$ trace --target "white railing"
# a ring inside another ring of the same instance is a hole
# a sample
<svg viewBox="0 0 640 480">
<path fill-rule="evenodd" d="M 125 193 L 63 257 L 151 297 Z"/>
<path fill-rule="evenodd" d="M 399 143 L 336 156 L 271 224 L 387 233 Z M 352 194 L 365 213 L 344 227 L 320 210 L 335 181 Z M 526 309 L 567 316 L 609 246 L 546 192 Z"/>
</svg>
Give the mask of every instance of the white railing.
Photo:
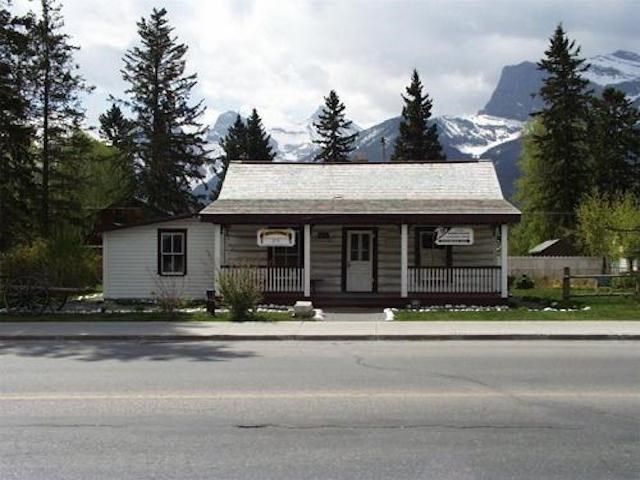
<svg viewBox="0 0 640 480">
<path fill-rule="evenodd" d="M 501 269 L 495 266 L 485 267 L 408 267 L 408 292 L 413 293 L 500 293 Z"/>
<path fill-rule="evenodd" d="M 239 275 L 242 272 L 248 272 L 252 277 L 262 292 L 277 293 L 283 293 L 304 292 L 304 268 L 300 267 L 292 267 L 242 266 L 221 266 L 221 272 Z"/>
</svg>

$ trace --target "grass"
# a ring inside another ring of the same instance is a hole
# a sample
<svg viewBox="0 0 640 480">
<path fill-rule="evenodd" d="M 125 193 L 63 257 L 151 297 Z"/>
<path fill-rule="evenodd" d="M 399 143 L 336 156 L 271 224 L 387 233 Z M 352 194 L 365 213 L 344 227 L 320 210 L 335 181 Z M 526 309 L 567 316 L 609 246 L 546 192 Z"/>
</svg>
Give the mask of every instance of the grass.
<svg viewBox="0 0 640 480">
<path fill-rule="evenodd" d="M 574 321 L 585 320 L 640 320 L 640 299 L 632 297 L 588 297 L 572 299 L 567 306 L 561 303 L 561 289 L 553 289 L 512 290 L 512 304 L 510 310 L 500 311 L 462 312 L 444 311 L 425 312 L 409 311 L 397 311 L 395 320 L 408 321 L 444 321 L 448 320 L 463 321 L 489 321 L 532 320 L 547 321 L 570 320 Z M 533 309 L 541 309 L 557 302 L 557 308 L 576 308 L 578 311 L 529 311 Z M 586 306 L 590 307 L 589 311 L 581 309 Z"/>
<path fill-rule="evenodd" d="M 88 322 L 97 321 L 120 322 L 224 322 L 231 321 L 230 316 L 227 312 L 217 314 L 213 317 L 205 312 L 177 312 L 173 313 L 153 312 L 145 313 L 137 312 L 129 313 L 91 313 L 85 314 L 75 313 L 44 314 L 38 315 L 0 314 L 0 322 Z M 284 312 L 259 312 L 252 321 L 277 322 L 291 319 L 290 313 Z"/>
</svg>

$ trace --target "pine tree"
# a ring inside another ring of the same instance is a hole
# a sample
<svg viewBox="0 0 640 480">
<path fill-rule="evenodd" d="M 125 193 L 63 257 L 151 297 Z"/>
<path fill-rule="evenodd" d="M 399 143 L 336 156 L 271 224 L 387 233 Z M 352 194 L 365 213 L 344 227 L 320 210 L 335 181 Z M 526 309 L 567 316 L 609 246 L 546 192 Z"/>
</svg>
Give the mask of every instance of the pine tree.
<svg viewBox="0 0 640 480">
<path fill-rule="evenodd" d="M 204 166 L 208 162 L 205 136 L 208 129 L 199 122 L 205 110 L 202 101 L 190 105 L 191 92 L 197 82 L 196 74 L 185 74 L 187 46 L 178 42 L 167 19 L 167 10 L 154 8 L 149 18 L 142 18 L 137 24 L 141 45 L 133 47 L 124 56 L 123 78 L 129 85 L 126 92 L 129 98 L 126 103 L 134 115 L 133 123 L 136 135 L 134 151 L 137 168 L 139 172 L 139 186 L 143 197 L 153 206 L 162 210 L 176 213 L 190 211 L 197 207 L 197 200 L 191 193 L 191 183 L 204 180 Z"/>
<path fill-rule="evenodd" d="M 53 221 L 74 221 L 81 206 L 74 203 L 68 193 L 77 181 L 67 177 L 64 171 L 73 172 L 74 168 L 62 168 L 65 161 L 64 149 L 75 131 L 79 129 L 84 117 L 84 111 L 81 105 L 80 96 L 91 90 L 78 72 L 79 66 L 74 62 L 73 54 L 78 48 L 69 43 L 70 37 L 61 31 L 64 24 L 60 6 L 56 0 L 41 0 L 41 15 L 31 31 L 32 60 L 29 73 L 29 77 L 33 121 L 36 127 L 41 166 L 40 185 L 40 212 L 41 232 L 46 235 L 49 231 Z"/>
<path fill-rule="evenodd" d="M 335 90 L 331 90 L 328 96 L 324 98 L 325 104 L 319 116 L 319 121 L 312 123 L 320 138 L 313 142 L 321 146 L 320 152 L 315 156 L 314 160 L 328 163 L 343 162 L 349 161 L 349 155 L 355 148 L 355 142 L 357 137 L 357 133 L 351 134 L 346 133 L 352 125 L 351 121 L 346 120 L 344 112 L 346 107 L 340 100 Z"/>
<path fill-rule="evenodd" d="M 0 251 L 3 251 L 31 232 L 29 211 L 31 195 L 34 189 L 34 176 L 35 164 L 31 149 L 34 130 L 28 125 L 28 101 L 25 95 L 24 61 L 27 54 L 28 40 L 25 30 L 32 19 L 28 17 L 14 17 L 7 8 L 9 4 L 6 0 L 0 0 L 0 110 L 2 114 L 0 118 Z"/>
<path fill-rule="evenodd" d="M 220 140 L 220 145 L 224 151 L 223 158 L 225 165 L 230 161 L 243 160 L 248 160 L 249 158 L 247 152 L 247 127 L 239 114 L 238 114 L 233 125 L 229 129 L 225 137 Z"/>
<path fill-rule="evenodd" d="M 544 108 L 538 114 L 544 126 L 544 133 L 536 138 L 539 148 L 541 165 L 544 172 L 545 183 L 542 188 L 545 193 L 544 213 L 549 224 L 553 226 L 554 236 L 564 235 L 574 230 L 576 223 L 575 212 L 581 197 L 592 188 L 588 173 L 587 124 L 590 93 L 587 88 L 588 81 L 580 75 L 589 67 L 580 56 L 580 47 L 568 38 L 561 25 L 557 26 L 544 57 L 538 64 L 538 68 L 546 73 L 540 95 L 544 101 Z"/>
<path fill-rule="evenodd" d="M 407 96 L 402 95 L 405 104 L 402 109 L 402 118 L 399 128 L 399 135 L 396 141 L 392 161 L 432 161 L 445 160 L 446 158 L 438 138 L 437 126 L 434 122 L 430 125 L 432 101 L 427 93 L 423 93 L 423 87 L 418 72 L 414 68 L 410 86 L 406 87 Z"/>
<path fill-rule="evenodd" d="M 99 116 L 100 129 L 99 130 L 100 135 L 107 141 L 109 145 L 122 150 L 129 148 L 132 142 L 133 136 L 133 130 L 134 126 L 132 121 L 128 119 L 123 115 L 122 111 L 118 105 L 114 103 L 107 111 Z"/>
<path fill-rule="evenodd" d="M 121 174 L 120 182 L 123 184 L 120 190 L 123 194 L 123 197 L 131 197 L 136 195 L 137 191 L 136 173 L 134 155 L 135 147 L 134 126 L 133 122 L 124 116 L 119 106 L 114 103 L 107 111 L 99 116 L 100 127 L 99 132 L 108 145 L 114 149 L 114 158 L 110 159 L 115 165 L 116 171 Z"/>
<path fill-rule="evenodd" d="M 593 97 L 590 115 L 588 142 L 592 168 L 592 175 L 594 187 L 601 193 L 615 195 L 630 191 L 640 194 L 640 111 L 634 107 L 631 101 L 627 99 L 624 93 L 609 86 L 603 92 L 601 97 Z"/>
<path fill-rule="evenodd" d="M 272 150 L 270 143 L 270 135 L 267 134 L 263 126 L 262 121 L 255 108 L 253 108 L 251 116 L 247 119 L 246 136 L 246 153 L 249 160 L 270 162 L 274 159 L 276 154 Z"/>
</svg>

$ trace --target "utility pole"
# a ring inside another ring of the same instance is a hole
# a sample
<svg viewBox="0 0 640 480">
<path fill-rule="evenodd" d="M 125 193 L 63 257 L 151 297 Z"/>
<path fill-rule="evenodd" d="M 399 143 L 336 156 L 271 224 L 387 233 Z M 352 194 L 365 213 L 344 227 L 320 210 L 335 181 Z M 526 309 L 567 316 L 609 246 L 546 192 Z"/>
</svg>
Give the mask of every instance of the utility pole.
<svg viewBox="0 0 640 480">
<path fill-rule="evenodd" d="M 382 158 L 382 162 L 386 162 L 386 141 L 385 137 L 381 137 L 380 141 L 381 145 Z"/>
</svg>

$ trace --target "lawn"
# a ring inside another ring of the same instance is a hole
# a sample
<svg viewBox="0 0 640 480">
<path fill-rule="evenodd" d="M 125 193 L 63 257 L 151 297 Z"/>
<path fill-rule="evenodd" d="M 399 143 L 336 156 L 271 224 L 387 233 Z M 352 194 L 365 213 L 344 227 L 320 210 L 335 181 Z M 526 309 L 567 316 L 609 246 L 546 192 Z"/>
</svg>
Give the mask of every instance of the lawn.
<svg viewBox="0 0 640 480">
<path fill-rule="evenodd" d="M 407 321 L 438 321 L 442 320 L 477 321 L 537 320 L 544 321 L 573 320 L 640 320 L 640 299 L 633 297 L 623 297 L 619 296 L 611 297 L 588 297 L 572 299 L 567 305 L 563 305 L 561 299 L 561 289 L 533 289 L 529 290 L 512 290 L 511 295 L 510 306 L 509 310 L 497 311 L 460 312 L 444 310 L 428 312 L 411 311 L 403 310 L 396 312 L 396 320 Z M 571 309 L 576 311 L 540 311 L 546 307 Z M 588 306 L 588 310 L 582 309 Z"/>
<path fill-rule="evenodd" d="M 173 313 L 153 312 L 131 312 L 129 313 L 47 313 L 39 315 L 0 314 L 0 322 L 86 322 L 97 321 L 122 322 L 217 322 L 231 321 L 228 312 L 218 313 L 213 317 L 205 312 L 177 312 Z M 255 321 L 273 322 L 291 320 L 291 315 L 287 312 L 261 312 L 256 315 Z"/>
</svg>

